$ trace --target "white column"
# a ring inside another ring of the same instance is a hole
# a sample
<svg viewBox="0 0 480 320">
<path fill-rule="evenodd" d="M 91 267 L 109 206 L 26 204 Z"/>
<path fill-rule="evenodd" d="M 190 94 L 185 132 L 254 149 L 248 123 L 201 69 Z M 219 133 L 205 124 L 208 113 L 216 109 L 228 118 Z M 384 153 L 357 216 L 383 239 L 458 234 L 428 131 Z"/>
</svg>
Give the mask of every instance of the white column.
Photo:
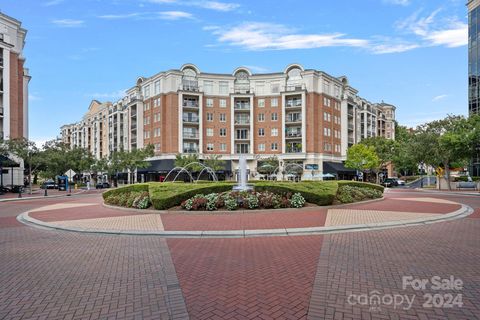
<svg viewBox="0 0 480 320">
<path fill-rule="evenodd" d="M 281 146 L 282 154 L 285 154 L 286 148 L 285 140 L 285 136 L 286 124 L 285 125 L 286 119 L 285 104 L 286 102 L 284 93 L 282 93 L 280 97 L 281 109 L 282 117 L 282 121 L 281 140 Z"/>
<path fill-rule="evenodd" d="M 204 114 L 203 105 L 203 94 L 200 94 L 198 98 L 199 100 L 199 111 L 198 115 L 199 119 L 199 154 L 202 154 L 203 152 L 203 112 Z"/>
<path fill-rule="evenodd" d="M 179 123 L 178 128 L 178 151 L 179 153 L 183 153 L 183 93 L 179 91 L 178 98 L 178 107 L 179 111 L 178 122 Z M 161 117 L 163 118 L 165 115 L 162 114 Z"/>
<path fill-rule="evenodd" d="M 231 96 L 230 109 L 231 107 L 231 154 L 234 154 L 235 148 L 234 142 L 235 126 L 234 121 L 235 115 L 234 102 L 234 98 L 235 97 Z M 233 171 L 233 168 L 232 169 Z"/>
<path fill-rule="evenodd" d="M 342 158 L 346 157 L 348 146 L 348 102 L 345 100 L 341 100 L 341 127 L 340 131 L 341 137 L 341 156 Z"/>
<path fill-rule="evenodd" d="M 254 143 L 254 113 L 253 109 L 254 107 L 253 100 L 253 96 L 250 96 L 249 100 L 250 102 L 250 144 L 250 154 L 255 154 Z"/>
<path fill-rule="evenodd" d="M 306 121 L 307 123 L 306 114 L 306 98 L 305 91 L 303 91 L 301 96 L 302 98 L 302 128 L 301 126 L 302 134 L 302 153 L 306 153 Z"/>
<path fill-rule="evenodd" d="M 25 76 L 23 76 L 23 135 L 27 140 L 29 136 L 29 126 L 28 128 L 29 122 L 29 99 L 28 84 L 30 80 L 30 76 L 28 76 L 28 69 L 24 69 Z"/>
<path fill-rule="evenodd" d="M 4 62 L 3 75 L 3 100 L 4 114 L 3 123 L 4 139 L 9 139 L 10 135 L 10 94 L 9 96 L 10 88 L 10 50 L 4 48 L 3 53 Z"/>
</svg>

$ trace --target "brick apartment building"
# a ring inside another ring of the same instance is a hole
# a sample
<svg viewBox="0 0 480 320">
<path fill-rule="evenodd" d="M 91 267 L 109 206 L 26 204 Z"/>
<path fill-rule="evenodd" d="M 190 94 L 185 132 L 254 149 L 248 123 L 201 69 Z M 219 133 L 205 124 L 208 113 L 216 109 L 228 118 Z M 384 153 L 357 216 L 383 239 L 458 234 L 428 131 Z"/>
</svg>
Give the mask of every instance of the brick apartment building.
<svg viewBox="0 0 480 320">
<path fill-rule="evenodd" d="M 303 178 L 308 179 L 309 175 L 319 176 L 324 173 L 348 174 L 350 170 L 343 168 L 347 148 L 365 138 L 379 136 L 394 139 L 395 106 L 384 103 L 372 103 L 358 96 L 358 91 L 351 87 L 346 76 L 334 77 L 322 71 L 306 69 L 297 64 L 288 65 L 282 72 L 263 74 L 252 74 L 248 68 L 241 67 L 228 74 L 203 73 L 194 64 L 185 64 L 181 68 L 158 73 L 148 78 L 138 77 L 135 86 L 127 91 L 125 97 L 113 103 L 92 101 L 89 111 L 79 123 L 61 126 L 62 141 L 71 145 L 86 148 L 97 157 L 102 157 L 121 149 L 130 150 L 151 144 L 155 145 L 155 156 L 151 160 L 152 166 L 141 172 L 147 180 L 156 180 L 174 167 L 175 154 L 198 154 L 200 159 L 213 155 L 221 155 L 226 164 L 225 172 L 235 172 L 240 154 L 246 155 L 249 170 L 252 176 L 257 172 L 257 165 L 263 159 L 276 155 L 280 161 L 280 173 L 289 164 L 294 163 L 303 169 Z"/>
<path fill-rule="evenodd" d="M 28 71 L 24 66 L 25 62 L 23 51 L 27 31 L 21 26 L 21 22 L 0 12 L 0 141 L 4 140 L 20 138 L 28 138 L 28 85 L 30 78 Z M 5 186 L 23 184 L 23 161 L 12 156 L 8 157 L 17 163 L 18 167 L 3 167 L 0 184 Z M 1 156 L 0 163 L 0 168 L 6 159 Z"/>
</svg>

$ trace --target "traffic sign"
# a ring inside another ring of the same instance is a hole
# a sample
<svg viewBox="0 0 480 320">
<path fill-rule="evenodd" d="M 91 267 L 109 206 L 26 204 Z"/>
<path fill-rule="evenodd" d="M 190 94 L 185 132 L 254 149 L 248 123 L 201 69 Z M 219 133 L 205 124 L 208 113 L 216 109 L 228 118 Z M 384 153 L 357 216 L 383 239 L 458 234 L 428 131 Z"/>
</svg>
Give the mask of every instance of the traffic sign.
<svg viewBox="0 0 480 320">
<path fill-rule="evenodd" d="M 76 173 L 71 169 L 69 169 L 64 175 L 68 177 L 69 179 L 69 181 L 71 181 L 74 175 L 75 177 Z"/>
</svg>

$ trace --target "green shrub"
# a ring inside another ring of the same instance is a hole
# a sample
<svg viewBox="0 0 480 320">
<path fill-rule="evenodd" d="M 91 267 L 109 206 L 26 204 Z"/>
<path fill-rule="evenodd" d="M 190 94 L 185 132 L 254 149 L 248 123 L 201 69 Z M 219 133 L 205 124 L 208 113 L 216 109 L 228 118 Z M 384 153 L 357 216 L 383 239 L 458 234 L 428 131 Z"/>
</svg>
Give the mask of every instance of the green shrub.
<svg viewBox="0 0 480 320">
<path fill-rule="evenodd" d="M 338 181 L 338 185 L 339 189 L 340 187 L 348 185 L 349 186 L 353 186 L 357 187 L 374 189 L 379 191 L 383 193 L 384 189 L 384 187 L 380 185 L 376 184 L 363 182 L 358 181 L 354 181 L 342 180 L 340 181 Z"/>
<path fill-rule="evenodd" d="M 143 192 L 147 191 L 148 193 L 149 188 L 148 184 L 133 184 L 131 185 L 109 190 L 103 193 L 102 195 L 104 200 L 110 196 L 123 194 L 129 192 Z"/>
<path fill-rule="evenodd" d="M 373 188 L 362 186 L 363 187 L 348 185 L 341 185 L 338 190 L 337 195 L 337 201 L 344 203 L 351 203 L 368 199 L 373 199 L 382 197 L 382 192 Z"/>
<path fill-rule="evenodd" d="M 296 193 L 294 194 L 293 194 L 290 200 L 290 205 L 295 208 L 300 208 L 304 206 L 305 204 L 305 200 L 301 194 L 300 193 Z"/>
</svg>

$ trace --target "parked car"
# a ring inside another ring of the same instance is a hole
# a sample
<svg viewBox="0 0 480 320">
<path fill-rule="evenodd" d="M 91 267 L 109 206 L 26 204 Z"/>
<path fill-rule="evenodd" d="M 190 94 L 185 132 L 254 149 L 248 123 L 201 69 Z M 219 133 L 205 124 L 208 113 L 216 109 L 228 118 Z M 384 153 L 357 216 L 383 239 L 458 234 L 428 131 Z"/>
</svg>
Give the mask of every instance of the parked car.
<svg viewBox="0 0 480 320">
<path fill-rule="evenodd" d="M 41 185 L 41 189 L 57 189 L 58 187 L 58 185 L 53 181 L 55 180 L 48 180 L 42 183 L 44 184 Z"/>
<path fill-rule="evenodd" d="M 405 186 L 406 182 L 404 180 L 398 179 L 397 178 L 397 182 L 399 186 Z"/>
<path fill-rule="evenodd" d="M 110 188 L 110 184 L 107 182 L 100 182 L 96 184 L 96 189 Z"/>
<path fill-rule="evenodd" d="M 398 186 L 398 182 L 397 180 L 399 179 L 392 178 L 388 178 L 384 180 L 382 184 L 383 185 L 386 187 L 393 187 Z"/>
</svg>

